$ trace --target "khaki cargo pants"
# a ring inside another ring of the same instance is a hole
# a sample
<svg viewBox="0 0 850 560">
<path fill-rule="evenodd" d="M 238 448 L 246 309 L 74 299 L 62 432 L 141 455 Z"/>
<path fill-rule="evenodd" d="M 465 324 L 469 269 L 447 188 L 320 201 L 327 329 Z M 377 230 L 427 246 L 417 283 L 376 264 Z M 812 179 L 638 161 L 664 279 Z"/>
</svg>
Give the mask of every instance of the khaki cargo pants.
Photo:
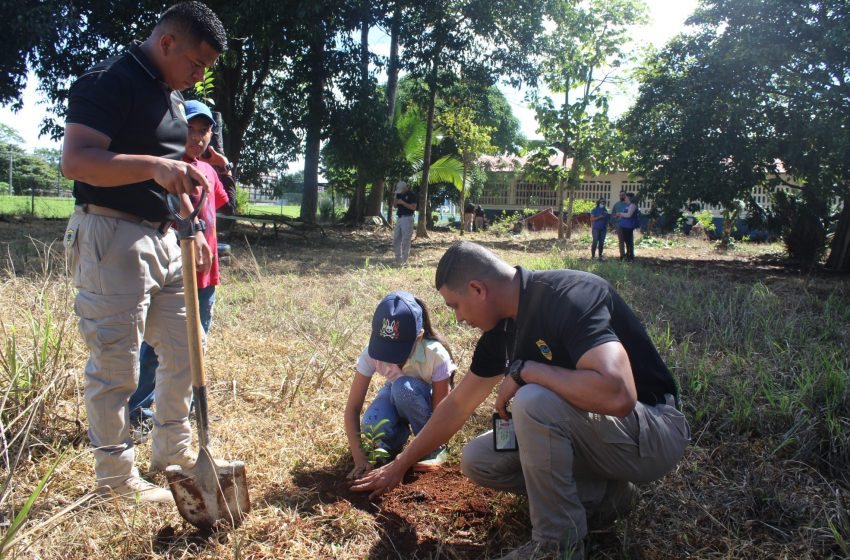
<svg viewBox="0 0 850 560">
<path fill-rule="evenodd" d="M 495 452 L 492 431 L 470 441 L 463 450 L 461 468 L 464 474 L 477 484 L 528 496 L 533 539 L 542 542 L 575 542 L 587 535 L 587 514 L 609 500 L 605 489 L 626 488 L 620 481 L 647 482 L 660 478 L 674 468 L 681 458 L 690 438 L 690 431 L 684 415 L 675 408 L 666 404 L 648 406 L 638 402 L 632 414 L 624 418 L 589 413 L 573 406 L 553 392 L 539 385 L 527 385 L 518 389 L 511 406 L 519 450 L 514 452 Z"/>
<path fill-rule="evenodd" d="M 116 486 L 132 475 L 138 475 L 130 432 L 128 400 L 136 388 L 139 374 L 139 348 L 143 338 L 154 348 L 159 358 L 156 380 L 157 394 L 152 442 L 154 461 L 167 463 L 191 445 L 191 434 L 188 418 L 191 394 L 186 322 L 180 249 L 173 229 L 161 235 L 156 224 L 148 222 L 135 223 L 121 219 L 89 214 L 78 207 L 69 221 L 64 240 L 68 264 L 77 288 L 74 308 L 79 320 L 79 330 L 90 353 L 85 369 L 85 401 L 98 485 Z"/>
</svg>

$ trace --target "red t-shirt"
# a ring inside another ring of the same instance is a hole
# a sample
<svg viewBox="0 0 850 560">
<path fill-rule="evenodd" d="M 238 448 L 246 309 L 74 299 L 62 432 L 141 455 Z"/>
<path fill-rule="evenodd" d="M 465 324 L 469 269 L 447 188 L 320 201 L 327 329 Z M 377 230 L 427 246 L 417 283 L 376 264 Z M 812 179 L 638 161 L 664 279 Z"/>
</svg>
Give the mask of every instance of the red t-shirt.
<svg viewBox="0 0 850 560">
<path fill-rule="evenodd" d="M 203 205 L 197 216 L 206 223 L 205 238 L 212 252 L 212 264 L 209 272 L 205 273 L 198 269 L 197 280 L 198 288 L 204 288 L 220 284 L 219 265 L 217 251 L 216 216 L 216 210 L 228 202 L 228 197 L 224 187 L 215 170 L 208 163 L 196 160 L 183 159 L 197 168 L 208 180 L 212 186 L 208 191 Z"/>
</svg>

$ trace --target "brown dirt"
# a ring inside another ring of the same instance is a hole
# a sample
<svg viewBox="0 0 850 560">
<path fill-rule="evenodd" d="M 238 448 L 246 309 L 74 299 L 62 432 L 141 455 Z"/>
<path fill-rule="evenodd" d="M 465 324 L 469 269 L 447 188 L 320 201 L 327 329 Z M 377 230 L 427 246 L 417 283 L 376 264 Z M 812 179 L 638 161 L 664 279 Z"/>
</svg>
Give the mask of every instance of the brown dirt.
<svg viewBox="0 0 850 560">
<path fill-rule="evenodd" d="M 368 493 L 349 491 L 350 482 L 345 480 L 346 469 L 293 472 L 293 483 L 298 490 L 288 489 L 287 494 L 307 493 L 310 497 L 305 508 L 314 511 L 321 506 L 325 513 L 342 518 L 352 509 L 362 510 L 377 518 L 381 539 L 370 549 L 369 558 L 427 558 L 438 557 L 475 559 L 488 557 L 487 543 L 495 538 L 495 529 L 492 523 L 497 504 L 500 510 L 522 500 L 475 485 L 459 472 L 457 465 L 450 465 L 439 471 L 427 473 L 408 472 L 402 485 L 376 500 L 370 500 Z M 514 513 L 506 522 L 517 525 L 525 525 L 524 515 L 515 508 L 511 508 Z"/>
</svg>

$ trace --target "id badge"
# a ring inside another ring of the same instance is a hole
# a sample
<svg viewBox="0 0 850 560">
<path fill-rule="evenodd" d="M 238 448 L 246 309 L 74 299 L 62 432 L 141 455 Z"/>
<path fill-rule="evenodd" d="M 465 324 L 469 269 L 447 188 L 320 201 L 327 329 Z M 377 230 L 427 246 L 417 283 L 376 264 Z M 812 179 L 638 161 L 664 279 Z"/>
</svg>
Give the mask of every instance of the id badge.
<svg viewBox="0 0 850 560">
<path fill-rule="evenodd" d="M 518 446 L 513 421 L 510 415 L 508 420 L 503 420 L 498 413 L 493 413 L 493 420 L 494 450 L 498 452 L 509 451 L 518 451 Z"/>
</svg>

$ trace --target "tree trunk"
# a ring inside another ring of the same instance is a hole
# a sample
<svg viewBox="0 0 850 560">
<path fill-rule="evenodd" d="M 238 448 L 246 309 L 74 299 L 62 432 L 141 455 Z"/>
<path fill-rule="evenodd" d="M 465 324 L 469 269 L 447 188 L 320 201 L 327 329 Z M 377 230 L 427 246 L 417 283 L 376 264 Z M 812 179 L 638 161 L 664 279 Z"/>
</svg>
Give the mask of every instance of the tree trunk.
<svg viewBox="0 0 850 560">
<path fill-rule="evenodd" d="M 315 223 L 318 204 L 318 173 L 324 116 L 324 37 L 318 35 L 314 40 L 310 50 L 312 80 L 309 90 L 305 156 L 304 181 L 304 190 L 299 218 L 306 223 Z"/>
<path fill-rule="evenodd" d="M 361 106 L 365 107 L 368 102 L 369 92 L 369 32 L 370 24 L 368 14 L 369 10 L 368 1 L 364 6 L 364 11 L 361 23 L 360 58 L 360 98 Z M 362 224 L 366 215 L 366 187 L 368 180 L 363 162 L 358 167 L 354 211 L 352 215 L 354 224 L 358 225 Z"/>
<path fill-rule="evenodd" d="M 427 236 L 428 196 L 429 174 L 431 161 L 432 143 L 436 97 L 436 80 L 432 80 L 430 85 L 430 92 L 427 121 L 425 143 L 423 159 L 422 180 L 420 188 L 418 206 L 419 216 L 417 226 L 417 237 L 427 238 Z"/>
<path fill-rule="evenodd" d="M 567 182 L 568 200 L 568 206 L 566 220 L 565 238 L 570 240 L 572 232 L 573 215 L 576 187 L 578 182 L 579 164 L 579 158 L 574 156 Z"/>
<path fill-rule="evenodd" d="M 396 2 L 395 8 L 391 25 L 391 37 L 390 54 L 388 66 L 387 94 L 387 100 L 388 118 L 391 124 L 394 123 L 395 109 L 398 88 L 399 66 L 399 43 L 401 27 L 401 7 L 399 2 Z"/>
<path fill-rule="evenodd" d="M 564 202 L 565 196 L 564 181 L 563 179 L 559 179 L 557 190 L 557 196 L 558 222 L 558 239 L 560 240 L 564 239 Z"/>
<path fill-rule="evenodd" d="M 460 194 L 460 199 L 461 217 L 459 229 L 460 229 L 460 234 L 464 236 L 464 222 L 463 217 L 465 202 L 465 189 L 467 173 L 467 161 L 464 157 L 463 168 L 463 175 L 462 186 Z"/>
<path fill-rule="evenodd" d="M 840 215 L 835 234 L 832 242 L 830 246 L 830 253 L 826 265 L 827 268 L 838 272 L 850 272 L 850 195 L 843 200 L 843 209 Z"/>
<path fill-rule="evenodd" d="M 560 240 L 564 239 L 564 182 L 562 178 L 559 178 L 557 199 L 558 201 L 559 221 L 558 230 L 558 239 Z M 568 148 L 568 136 L 565 134 L 562 157 L 562 168 L 566 167 Z M 570 81 L 567 75 L 566 80 L 567 88 L 566 86 L 564 106 L 566 108 L 569 102 L 569 85 Z M 566 122 L 562 123 L 562 127 L 566 132 Z M 559 173 L 563 173 L 562 169 Z"/>
<path fill-rule="evenodd" d="M 390 53 L 388 67 L 388 75 L 386 91 L 387 103 L 387 118 L 390 130 L 393 130 L 398 83 L 399 65 L 399 59 L 398 55 L 401 18 L 401 9 L 399 3 L 396 3 L 392 21 L 390 34 L 391 38 Z M 380 215 L 385 187 L 385 180 L 383 176 L 374 181 L 367 203 L 367 215 Z M 388 222 L 392 224 L 392 208 L 388 206 Z"/>
<path fill-rule="evenodd" d="M 216 110 L 221 111 L 222 117 L 227 133 L 222 144 L 223 152 L 234 165 L 238 169 L 245 136 L 256 111 L 256 100 L 271 71 L 272 47 L 267 44 L 252 44 L 247 47 L 237 40 L 231 46 L 227 57 L 222 57 L 215 70 L 215 86 L 212 92 Z M 244 61 L 252 55 L 245 52 L 245 48 L 258 50 L 260 55 L 254 57 L 255 63 L 246 65 Z"/>
</svg>

